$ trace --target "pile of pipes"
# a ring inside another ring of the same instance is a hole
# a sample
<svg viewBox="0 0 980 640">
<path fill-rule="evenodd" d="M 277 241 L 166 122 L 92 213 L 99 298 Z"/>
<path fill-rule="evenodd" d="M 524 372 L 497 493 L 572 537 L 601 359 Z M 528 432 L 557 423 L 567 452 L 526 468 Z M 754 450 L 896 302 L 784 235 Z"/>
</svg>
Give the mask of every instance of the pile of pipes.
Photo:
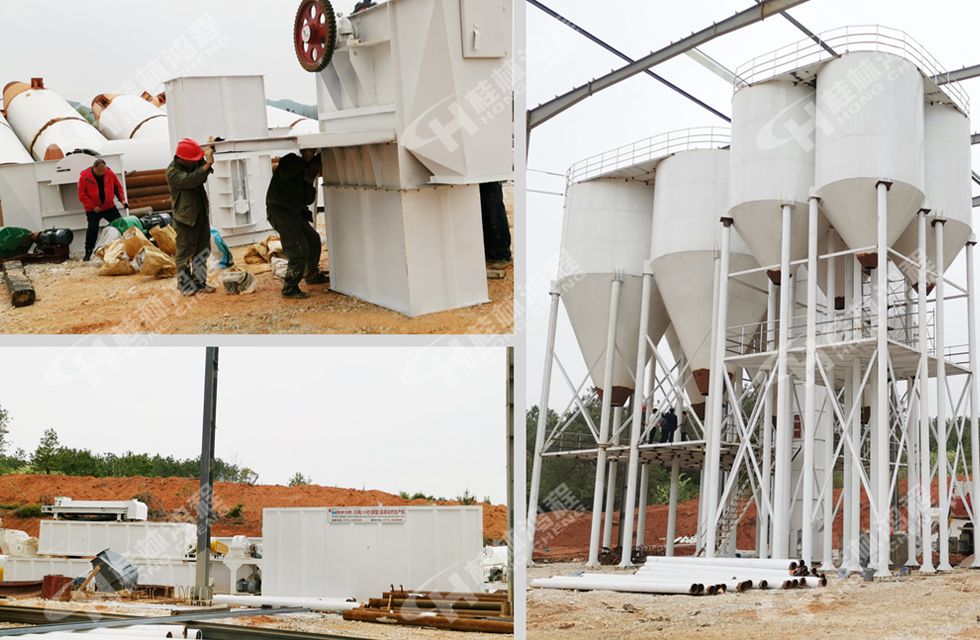
<svg viewBox="0 0 980 640">
<path fill-rule="evenodd" d="M 135 171 L 125 173 L 127 190 L 130 206 L 134 208 L 150 207 L 155 211 L 172 211 L 173 206 L 165 173 L 167 169 Z"/>
<path fill-rule="evenodd" d="M 395 624 L 430 627 L 462 631 L 469 631 L 514 634 L 513 620 L 507 612 L 507 594 L 399 591 L 392 590 L 383 594 L 381 599 L 371 598 L 365 607 L 344 611 L 343 619 Z"/>
<path fill-rule="evenodd" d="M 728 591 L 743 592 L 749 589 L 781 588 L 786 589 L 826 586 L 827 582 L 825 575 L 810 569 L 801 561 L 765 559 L 679 557 L 649 556 L 645 565 L 632 575 L 597 574 L 584 574 L 569 577 L 557 576 L 533 580 L 530 586 L 541 588 L 583 590 L 598 590 L 666 594 L 713 595 Z"/>
</svg>

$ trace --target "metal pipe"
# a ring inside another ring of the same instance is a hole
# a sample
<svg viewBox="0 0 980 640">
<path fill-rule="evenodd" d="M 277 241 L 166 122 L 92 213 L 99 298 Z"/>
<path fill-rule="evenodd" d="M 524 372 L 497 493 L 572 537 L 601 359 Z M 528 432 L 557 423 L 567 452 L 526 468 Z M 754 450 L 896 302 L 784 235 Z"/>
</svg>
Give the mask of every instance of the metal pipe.
<svg viewBox="0 0 980 640">
<path fill-rule="evenodd" d="M 679 483 L 680 461 L 676 455 L 672 457 L 671 468 L 668 510 L 668 518 L 665 545 L 665 556 L 674 556 L 676 532 L 676 524 Z M 686 367 L 686 359 L 682 354 L 677 360 L 677 371 L 683 371 Z M 680 402 L 680 394 L 678 394 L 678 405 Z"/>
<path fill-rule="evenodd" d="M 918 511 L 920 492 L 918 486 L 918 448 L 919 436 L 917 419 L 913 417 L 918 415 L 918 400 L 915 394 L 915 376 L 910 376 L 907 382 L 908 411 L 907 430 L 907 450 L 906 454 L 907 470 L 906 506 L 907 510 L 906 526 L 907 544 L 907 558 L 905 566 L 912 567 L 918 566 L 917 555 L 917 540 L 919 516 Z M 906 294 L 909 301 L 910 288 L 906 290 Z M 910 316 L 907 325 L 912 326 Z"/>
<path fill-rule="evenodd" d="M 641 288 L 641 299 L 637 353 L 635 369 L 635 381 L 633 399 L 631 403 L 632 417 L 630 433 L 630 448 L 627 472 L 627 487 L 624 502 L 624 522 L 620 524 L 624 532 L 623 552 L 620 567 L 633 567 L 632 558 L 634 513 L 636 503 L 637 475 L 639 464 L 639 442 L 643 427 L 643 403 L 645 384 L 645 376 L 650 303 L 653 275 L 651 262 L 645 262 Z M 670 523 L 668 523 L 668 545 L 670 542 Z"/>
<path fill-rule="evenodd" d="M 710 379 L 712 412 L 710 423 L 710 433 L 706 435 L 707 444 L 705 464 L 712 472 L 708 488 L 708 497 L 706 557 L 714 557 L 717 538 L 719 510 L 720 446 L 722 431 L 722 400 L 724 393 L 724 383 L 727 373 L 725 365 L 725 341 L 726 335 L 729 286 L 731 231 L 732 219 L 724 216 L 721 220 L 721 255 L 718 278 L 718 293 L 716 325 L 714 331 L 714 357 Z"/>
<path fill-rule="evenodd" d="M 852 546 L 851 560 L 853 564 L 850 570 L 857 571 L 861 570 L 860 559 L 861 496 L 861 474 L 857 471 L 864 466 L 860 456 L 862 437 L 862 414 L 863 401 L 862 394 L 855 392 L 862 378 L 860 358 L 854 357 L 851 366 L 851 379 L 855 389 L 852 393 L 854 402 L 856 406 L 853 412 L 851 428 L 851 448 L 855 454 L 852 458 L 852 476 L 851 493 L 847 500 L 851 514 L 851 528 L 846 537 Z M 859 264 L 855 259 L 854 264 L 854 273 L 860 276 Z"/>
<path fill-rule="evenodd" d="M 517 538 L 517 533 L 515 529 L 515 506 L 516 494 L 515 471 L 515 459 L 516 445 L 514 425 L 515 421 L 515 352 L 513 346 L 508 346 L 507 351 L 506 366 L 505 399 L 506 422 L 505 437 L 507 468 L 507 534 L 506 538 L 507 550 L 506 566 L 507 574 L 507 602 L 501 610 L 502 615 L 513 618 L 515 597 L 515 576 L 516 572 L 515 555 L 515 549 Z"/>
<path fill-rule="evenodd" d="M 612 542 L 612 531 L 615 512 L 615 498 L 617 486 L 618 463 L 616 459 L 608 461 L 608 478 L 606 486 L 605 513 L 603 532 L 603 547 L 611 549 L 615 546 Z M 612 424 L 612 432 L 610 446 L 619 446 L 619 429 L 622 417 L 622 407 L 616 405 L 613 409 Z"/>
<path fill-rule="evenodd" d="M 314 611 L 329 612 L 337 612 L 355 608 L 362 606 L 351 598 L 333 597 L 297 597 L 250 595 L 230 595 L 214 594 L 212 600 L 213 604 L 250 607 L 303 607 Z"/>
<path fill-rule="evenodd" d="M 945 268 L 944 259 L 944 219 L 937 216 L 933 223 L 936 246 L 935 262 L 937 276 L 935 290 L 936 299 L 935 320 L 936 357 L 937 361 L 936 386 L 939 486 L 939 564 L 938 571 L 952 571 L 949 559 L 949 510 L 950 504 L 947 471 L 947 404 L 945 340 L 944 279 Z"/>
<path fill-rule="evenodd" d="M 690 582 L 670 581 L 659 582 L 652 580 L 637 580 L 632 576 L 611 576 L 607 574 L 585 574 L 581 576 L 540 578 L 533 580 L 530 586 L 534 588 L 567 589 L 586 591 L 593 590 L 621 591 L 628 592 L 696 595 L 700 590 L 697 583 Z"/>
<path fill-rule="evenodd" d="M 816 411 L 815 402 L 816 368 L 815 359 L 816 340 L 817 256 L 818 210 L 819 200 L 811 195 L 809 199 L 808 220 L 807 305 L 805 380 L 805 388 L 803 434 L 804 438 L 802 480 L 803 484 L 802 525 L 802 559 L 807 564 L 811 563 L 813 556 L 814 468 L 815 428 Z"/>
<path fill-rule="evenodd" d="M 440 609 L 464 611 L 469 610 L 485 615 L 487 611 L 499 612 L 507 605 L 507 601 L 453 600 L 437 600 L 429 598 L 370 598 L 367 603 L 369 608 L 388 608 L 417 609 L 421 610 L 428 609 Z M 358 603 L 345 603 L 352 604 L 356 607 Z"/>
<path fill-rule="evenodd" d="M 822 562 L 826 565 L 832 564 L 833 548 L 834 501 L 833 483 L 835 463 L 834 450 L 833 412 L 831 411 L 829 430 L 824 439 L 824 469 L 825 477 L 824 482 L 828 485 L 824 491 L 823 505 Z M 836 263 L 838 258 L 828 258 L 828 298 L 829 310 L 828 319 L 836 319 Z M 837 233 L 831 228 L 828 239 L 828 249 L 831 254 L 837 252 Z M 833 363 L 829 363 L 828 371 L 832 386 L 829 390 L 832 396 L 836 397 L 835 378 L 833 371 Z"/>
<path fill-rule="evenodd" d="M 605 474 L 610 423 L 610 411 L 613 392 L 611 385 L 615 360 L 616 340 L 620 294 L 623 276 L 619 271 L 612 275 L 608 324 L 603 383 L 607 387 L 602 399 L 600 427 L 592 516 L 589 559 L 586 566 L 593 567 L 599 566 L 599 549 Z"/>
<path fill-rule="evenodd" d="M 977 345 L 975 271 L 974 253 L 976 242 L 975 236 L 971 236 L 966 245 L 968 303 L 968 329 L 970 377 L 970 399 L 971 469 L 971 498 L 974 532 L 980 531 L 980 515 L 977 510 L 980 498 L 980 445 L 974 443 L 980 443 L 980 388 L 976 379 L 980 368 Z M 973 568 L 980 568 L 980 559 L 974 559 Z M 980 558 L 976 555 L 977 541 L 974 533 L 974 548 L 975 558 Z"/>
<path fill-rule="evenodd" d="M 927 329 L 927 298 L 928 294 L 927 273 L 927 234 L 926 227 L 928 210 L 920 210 L 918 214 L 918 276 L 917 291 L 919 334 L 918 346 L 919 350 L 919 391 L 920 489 L 921 493 L 920 514 L 922 525 L 922 560 L 919 573 L 935 573 L 932 557 L 931 480 L 930 432 L 929 415 L 929 379 Z"/>
<path fill-rule="evenodd" d="M 765 501 L 764 508 L 760 511 L 757 505 L 757 551 L 759 558 L 767 558 L 770 552 L 769 545 L 769 529 L 771 521 L 772 494 L 773 408 L 772 386 L 765 386 L 764 391 L 763 442 L 761 456 L 761 472 L 763 483 L 761 488 Z M 767 279 L 768 286 L 766 332 L 766 350 L 770 353 L 776 349 L 776 285 L 771 279 Z M 770 367 L 769 376 L 773 373 Z"/>
<path fill-rule="evenodd" d="M 544 440 L 548 430 L 548 403 L 551 397 L 551 372 L 555 357 L 555 332 L 558 326 L 558 282 L 552 281 L 548 293 L 551 297 L 551 307 L 548 313 L 548 336 L 545 342 L 544 371 L 541 376 L 541 400 L 538 404 L 538 423 L 534 441 L 534 460 L 531 466 L 531 489 L 527 504 L 527 566 L 534 566 L 534 534 L 538 524 L 538 504 L 541 494 L 541 466 L 543 462 Z"/>
<path fill-rule="evenodd" d="M 646 513 L 649 482 L 649 463 L 645 463 L 641 466 L 638 508 L 639 514 L 637 520 L 637 535 L 636 546 L 642 550 L 645 540 Z"/>
<path fill-rule="evenodd" d="M 789 558 L 789 526 L 791 506 L 790 467 L 791 463 L 792 429 L 789 406 L 791 386 L 788 369 L 788 357 L 791 291 L 793 287 L 793 278 L 789 266 L 791 254 L 792 205 L 782 205 L 782 218 L 779 333 L 777 368 L 778 373 L 776 443 L 775 476 L 774 480 L 772 556 L 776 558 Z"/>
<path fill-rule="evenodd" d="M 344 610 L 343 616 L 345 620 L 353 620 L 415 626 L 421 626 L 462 631 L 478 631 L 492 633 L 500 633 L 513 634 L 514 624 L 512 620 L 472 619 L 460 617 L 451 617 L 432 615 L 404 615 L 382 611 L 363 609 Z"/>
<path fill-rule="evenodd" d="M 645 566 L 665 564 L 678 564 L 686 566 L 704 565 L 709 566 L 730 566 L 750 568 L 773 568 L 790 572 L 796 569 L 798 565 L 795 561 L 782 559 L 737 558 L 723 557 L 708 558 L 704 557 L 689 556 L 674 558 L 662 556 L 647 556 Z"/>
<path fill-rule="evenodd" d="M 210 604 L 213 596 L 213 589 L 210 584 L 211 572 L 211 559 L 210 548 L 213 487 L 213 471 L 216 407 L 218 368 L 218 347 L 206 347 L 205 386 L 203 422 L 202 450 L 200 462 L 201 470 L 198 509 L 198 528 L 197 553 L 195 562 L 196 568 L 196 581 L 192 601 Z"/>
<path fill-rule="evenodd" d="M 876 362 L 877 382 L 875 387 L 877 415 L 872 422 L 872 440 L 875 444 L 872 466 L 876 480 L 877 524 L 878 557 L 877 564 L 879 575 L 887 575 L 889 571 L 890 549 L 890 524 L 887 506 L 889 501 L 890 421 L 888 401 L 888 364 L 890 359 L 888 348 L 888 304 L 887 300 L 888 250 L 888 209 L 887 200 L 890 184 L 880 180 L 877 185 L 878 226 L 877 233 L 878 267 L 876 292 L 878 316 L 877 339 L 878 358 Z"/>
</svg>

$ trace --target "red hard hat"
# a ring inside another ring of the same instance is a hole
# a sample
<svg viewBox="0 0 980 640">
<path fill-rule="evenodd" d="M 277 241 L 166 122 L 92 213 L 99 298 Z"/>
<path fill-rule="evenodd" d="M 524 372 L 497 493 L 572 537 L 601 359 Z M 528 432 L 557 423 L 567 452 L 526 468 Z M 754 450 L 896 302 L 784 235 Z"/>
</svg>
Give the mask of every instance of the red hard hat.
<svg viewBox="0 0 980 640">
<path fill-rule="evenodd" d="M 200 161 L 204 156 L 204 152 L 200 145 L 194 140 L 190 138 L 186 138 L 177 143 L 176 156 L 181 159 L 193 162 Z"/>
</svg>

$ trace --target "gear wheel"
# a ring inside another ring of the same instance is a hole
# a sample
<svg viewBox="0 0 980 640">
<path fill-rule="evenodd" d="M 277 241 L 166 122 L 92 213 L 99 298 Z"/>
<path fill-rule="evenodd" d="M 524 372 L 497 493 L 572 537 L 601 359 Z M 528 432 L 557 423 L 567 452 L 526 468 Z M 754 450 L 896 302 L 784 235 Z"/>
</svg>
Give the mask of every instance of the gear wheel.
<svg viewBox="0 0 980 640">
<path fill-rule="evenodd" d="M 294 26 L 294 41 L 297 57 L 302 67 L 309 72 L 318 72 L 327 67 L 331 59 L 337 41 L 337 27 L 335 15 L 329 0 L 304 0 L 300 5 L 296 15 Z"/>
</svg>

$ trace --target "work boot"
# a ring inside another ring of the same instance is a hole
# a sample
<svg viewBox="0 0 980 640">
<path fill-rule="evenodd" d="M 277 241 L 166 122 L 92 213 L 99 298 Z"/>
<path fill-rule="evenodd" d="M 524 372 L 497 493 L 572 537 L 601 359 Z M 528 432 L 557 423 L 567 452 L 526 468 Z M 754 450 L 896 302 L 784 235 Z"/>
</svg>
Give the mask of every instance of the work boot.
<svg viewBox="0 0 980 640">
<path fill-rule="evenodd" d="M 205 283 L 196 289 L 198 292 L 207 294 L 214 293 L 216 289 Z"/>
<path fill-rule="evenodd" d="M 290 287 L 284 287 L 282 291 L 282 297 L 292 299 L 304 299 L 309 297 L 309 294 L 303 291 L 297 286 Z"/>
<path fill-rule="evenodd" d="M 317 271 L 316 273 L 309 275 L 305 277 L 305 282 L 310 285 L 330 284 L 329 272 Z"/>
<path fill-rule="evenodd" d="M 87 262 L 90 261 L 91 257 L 91 252 L 86 251 L 83 258 L 83 262 Z"/>
</svg>

